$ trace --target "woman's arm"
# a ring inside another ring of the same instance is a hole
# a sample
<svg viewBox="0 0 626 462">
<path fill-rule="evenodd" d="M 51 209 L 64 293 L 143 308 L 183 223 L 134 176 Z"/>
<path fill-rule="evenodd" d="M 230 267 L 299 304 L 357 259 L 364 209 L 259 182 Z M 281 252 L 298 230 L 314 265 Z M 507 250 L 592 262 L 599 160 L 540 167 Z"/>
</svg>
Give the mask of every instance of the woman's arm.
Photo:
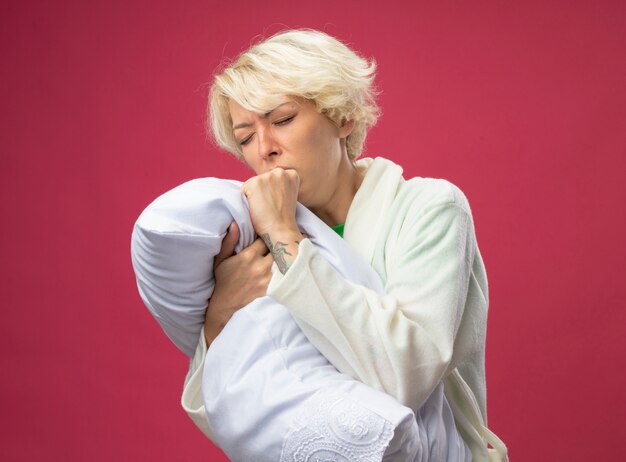
<svg viewBox="0 0 626 462">
<path fill-rule="evenodd" d="M 236 311 L 242 308 L 255 299 L 265 295 L 271 276 L 271 267 L 273 259 L 263 240 L 259 238 L 236 255 L 233 255 L 239 236 L 237 223 L 233 222 L 222 243 L 221 249 L 215 260 L 214 266 L 215 286 L 207 307 L 203 332 L 207 347 L 212 343 Z"/>
<path fill-rule="evenodd" d="M 308 239 L 301 241 L 298 256 L 284 276 L 275 271 L 267 293 L 289 308 L 298 323 L 309 339 L 339 370 L 350 374 L 367 384 L 382 389 L 413 409 L 420 407 L 434 388 L 447 373 L 478 350 L 487 307 L 486 294 L 471 300 L 467 297 L 469 284 L 476 284 L 474 264 L 483 264 L 475 259 L 476 245 L 470 213 L 453 201 L 425 209 L 415 216 L 397 217 L 404 220 L 403 229 L 396 242 L 385 244 L 385 264 L 387 269 L 386 294 L 381 296 L 364 287 L 346 282 L 316 250 Z M 466 326 L 460 334 L 459 327 L 463 322 Z M 471 311 L 465 310 L 468 304 L 472 305 Z"/>
</svg>

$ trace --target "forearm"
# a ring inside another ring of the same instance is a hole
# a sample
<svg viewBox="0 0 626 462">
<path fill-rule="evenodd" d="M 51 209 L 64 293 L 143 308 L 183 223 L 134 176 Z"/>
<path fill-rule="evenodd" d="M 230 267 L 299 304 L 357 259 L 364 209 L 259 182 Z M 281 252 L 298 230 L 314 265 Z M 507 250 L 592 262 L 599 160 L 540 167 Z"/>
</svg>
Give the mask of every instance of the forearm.
<svg viewBox="0 0 626 462">
<path fill-rule="evenodd" d="M 213 316 L 207 315 L 204 326 L 204 339 L 206 343 L 206 347 L 209 348 L 211 344 L 220 333 L 225 326 L 229 319 L 230 318 L 218 319 L 213 319 Z M 210 304 L 208 309 L 210 314 Z"/>
<path fill-rule="evenodd" d="M 387 255 L 395 257 L 388 271 L 384 293 L 378 293 L 344 279 L 306 239 L 301 243 L 298 258 L 286 275 L 275 274 L 268 288 L 268 295 L 287 306 L 311 342 L 341 371 L 356 377 L 370 385 L 384 390 L 412 408 L 418 407 L 450 368 L 464 360 L 478 348 L 480 339 L 472 333 L 483 325 L 487 299 L 472 295 L 468 314 L 465 310 L 474 254 L 473 235 L 467 216 L 453 207 L 438 210 L 423 219 L 436 220 L 435 226 L 422 225 L 423 231 L 409 226 L 412 239 L 398 239 L 400 247 L 388 249 Z M 460 339 L 456 336 L 463 318 L 470 329 L 465 329 Z"/>
</svg>

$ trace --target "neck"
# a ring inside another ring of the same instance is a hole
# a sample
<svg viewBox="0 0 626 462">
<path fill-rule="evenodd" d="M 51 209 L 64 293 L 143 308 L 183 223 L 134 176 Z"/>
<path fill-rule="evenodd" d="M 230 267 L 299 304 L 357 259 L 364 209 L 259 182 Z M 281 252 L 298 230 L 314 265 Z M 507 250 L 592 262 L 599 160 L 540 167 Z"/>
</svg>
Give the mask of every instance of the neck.
<svg viewBox="0 0 626 462">
<path fill-rule="evenodd" d="M 363 175 L 357 171 L 356 167 L 345 156 L 339 167 L 336 178 L 338 179 L 336 186 L 329 196 L 329 200 L 322 206 L 318 207 L 310 207 L 311 211 L 329 226 L 335 226 L 345 222 L 351 203 L 363 180 Z"/>
</svg>

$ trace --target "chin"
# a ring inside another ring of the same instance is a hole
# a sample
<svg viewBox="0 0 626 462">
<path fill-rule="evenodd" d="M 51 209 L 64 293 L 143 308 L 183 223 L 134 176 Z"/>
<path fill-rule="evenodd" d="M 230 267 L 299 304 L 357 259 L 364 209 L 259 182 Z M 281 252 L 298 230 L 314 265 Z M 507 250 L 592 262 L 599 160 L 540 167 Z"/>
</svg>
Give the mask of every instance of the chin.
<svg viewBox="0 0 626 462">
<path fill-rule="evenodd" d="M 308 203 L 306 194 L 303 194 L 302 190 L 300 190 L 297 197 L 297 201 L 303 205 L 307 207 L 309 206 Z"/>
</svg>

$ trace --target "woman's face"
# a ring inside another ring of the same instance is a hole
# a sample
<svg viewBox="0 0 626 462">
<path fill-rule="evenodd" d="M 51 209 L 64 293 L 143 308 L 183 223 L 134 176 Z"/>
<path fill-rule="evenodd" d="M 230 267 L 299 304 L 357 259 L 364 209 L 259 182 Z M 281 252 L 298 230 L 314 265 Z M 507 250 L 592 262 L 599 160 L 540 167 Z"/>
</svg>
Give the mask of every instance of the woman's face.
<svg viewBox="0 0 626 462">
<path fill-rule="evenodd" d="M 258 175 L 277 167 L 296 170 L 300 178 L 300 190 L 297 200 L 308 207 L 322 207 L 330 200 L 340 181 L 340 163 L 348 162 L 347 155 L 343 153 L 341 140 L 349 135 L 352 129 L 352 122 L 339 127 L 319 112 L 313 103 L 304 99 L 285 96 L 279 105 L 266 114 L 260 114 L 246 110 L 231 99 L 229 104 L 234 136 L 240 146 L 245 161 Z"/>
</svg>

